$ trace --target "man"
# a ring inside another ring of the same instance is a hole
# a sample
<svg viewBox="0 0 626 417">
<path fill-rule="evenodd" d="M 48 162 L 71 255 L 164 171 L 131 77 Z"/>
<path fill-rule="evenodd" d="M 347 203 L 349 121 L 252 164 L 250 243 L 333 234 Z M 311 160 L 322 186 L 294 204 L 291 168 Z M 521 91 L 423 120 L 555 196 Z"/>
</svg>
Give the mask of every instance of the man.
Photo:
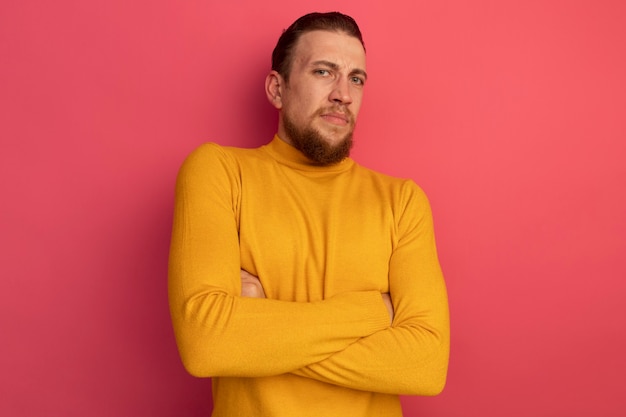
<svg viewBox="0 0 626 417">
<path fill-rule="evenodd" d="M 423 191 L 411 181 L 392 178 L 364 168 L 348 157 L 353 132 L 367 78 L 365 54 L 361 33 L 353 19 L 339 13 L 312 13 L 297 20 L 281 35 L 272 57 L 272 70 L 266 78 L 266 95 L 279 113 L 278 133 L 269 144 L 253 150 L 204 144 L 185 160 L 178 177 L 169 274 L 170 307 L 178 345 L 185 368 L 194 376 L 213 377 L 214 416 L 343 417 L 402 416 L 398 394 L 436 395 L 445 384 L 449 349 L 449 327 L 446 291 L 436 252 L 430 208 Z"/>
</svg>

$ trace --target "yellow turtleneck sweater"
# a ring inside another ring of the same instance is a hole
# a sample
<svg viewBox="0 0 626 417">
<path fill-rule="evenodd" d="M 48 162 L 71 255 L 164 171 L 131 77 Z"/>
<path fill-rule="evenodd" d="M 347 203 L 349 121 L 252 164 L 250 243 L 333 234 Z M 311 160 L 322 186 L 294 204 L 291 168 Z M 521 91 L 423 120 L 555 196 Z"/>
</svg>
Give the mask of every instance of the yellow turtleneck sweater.
<svg viewBox="0 0 626 417">
<path fill-rule="evenodd" d="M 348 159 L 327 168 L 314 165 L 299 152 L 276 136 L 269 144 L 256 149 L 229 148 L 211 144 L 202 145 L 186 159 L 178 175 L 169 269 L 169 292 L 171 313 L 179 350 L 186 369 L 195 376 L 213 377 L 214 417 L 353 417 L 396 417 L 402 415 L 398 394 L 436 395 L 445 383 L 449 350 L 449 322 L 446 289 L 437 258 L 430 207 L 422 190 L 412 181 L 393 178 L 369 170 Z M 241 297 L 240 268 L 260 278 L 267 299 Z M 391 293 L 395 314 L 392 326 L 380 293 Z"/>
</svg>

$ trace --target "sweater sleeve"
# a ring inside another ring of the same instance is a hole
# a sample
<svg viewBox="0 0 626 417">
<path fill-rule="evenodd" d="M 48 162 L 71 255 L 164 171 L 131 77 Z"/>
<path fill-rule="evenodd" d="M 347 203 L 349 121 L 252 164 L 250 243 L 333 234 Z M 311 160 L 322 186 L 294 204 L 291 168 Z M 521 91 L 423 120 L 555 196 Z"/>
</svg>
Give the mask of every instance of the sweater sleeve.
<svg viewBox="0 0 626 417">
<path fill-rule="evenodd" d="M 446 289 L 436 250 L 430 205 L 423 191 L 410 181 L 407 185 L 409 192 L 404 194 L 404 208 L 398 222 L 399 240 L 390 259 L 389 281 L 394 313 L 393 325 L 372 335 L 364 337 L 352 345 L 322 361 L 295 371 L 295 374 L 354 389 L 393 394 L 416 395 L 436 395 L 444 388 L 446 378 L 449 354 L 449 315 Z"/>
<path fill-rule="evenodd" d="M 388 327 L 388 315 L 378 291 L 366 291 L 345 293 L 319 302 L 303 303 L 241 297 L 240 262 L 237 216 L 240 181 L 236 159 L 216 145 L 203 145 L 185 160 L 177 178 L 172 236 L 170 249 L 168 289 L 171 315 L 177 343 L 183 364 L 190 373 L 196 376 L 236 376 L 251 377 L 277 375 L 318 362 L 346 348 L 357 340 Z"/>
</svg>

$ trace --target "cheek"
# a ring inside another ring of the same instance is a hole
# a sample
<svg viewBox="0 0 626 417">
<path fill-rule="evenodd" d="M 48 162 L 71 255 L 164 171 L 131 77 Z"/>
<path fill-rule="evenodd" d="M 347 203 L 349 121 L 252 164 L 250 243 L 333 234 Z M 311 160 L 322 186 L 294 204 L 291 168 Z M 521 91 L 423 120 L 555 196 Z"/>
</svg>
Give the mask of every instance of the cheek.
<svg viewBox="0 0 626 417">
<path fill-rule="evenodd" d="M 292 120 L 306 121 L 315 116 L 319 109 L 328 105 L 327 97 L 320 91 L 316 91 L 299 89 L 292 92 L 288 97 L 284 97 L 288 100 L 283 101 L 284 106 L 283 110 L 289 115 Z"/>
<path fill-rule="evenodd" d="M 359 96 L 353 97 L 353 101 L 351 106 L 351 110 L 355 118 L 356 119 L 359 113 L 362 101 L 361 100 L 361 95 L 357 95 Z"/>
</svg>

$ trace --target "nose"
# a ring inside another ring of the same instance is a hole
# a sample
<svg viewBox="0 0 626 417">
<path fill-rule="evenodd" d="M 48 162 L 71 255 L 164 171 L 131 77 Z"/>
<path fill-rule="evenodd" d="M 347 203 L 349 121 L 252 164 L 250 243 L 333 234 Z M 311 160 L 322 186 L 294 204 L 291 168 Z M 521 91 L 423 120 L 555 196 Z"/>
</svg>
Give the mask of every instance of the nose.
<svg viewBox="0 0 626 417">
<path fill-rule="evenodd" d="M 350 88 L 349 81 L 344 78 L 339 78 L 335 83 L 329 97 L 329 100 L 336 104 L 342 104 L 347 105 L 353 102 L 352 97 L 350 93 Z"/>
</svg>

